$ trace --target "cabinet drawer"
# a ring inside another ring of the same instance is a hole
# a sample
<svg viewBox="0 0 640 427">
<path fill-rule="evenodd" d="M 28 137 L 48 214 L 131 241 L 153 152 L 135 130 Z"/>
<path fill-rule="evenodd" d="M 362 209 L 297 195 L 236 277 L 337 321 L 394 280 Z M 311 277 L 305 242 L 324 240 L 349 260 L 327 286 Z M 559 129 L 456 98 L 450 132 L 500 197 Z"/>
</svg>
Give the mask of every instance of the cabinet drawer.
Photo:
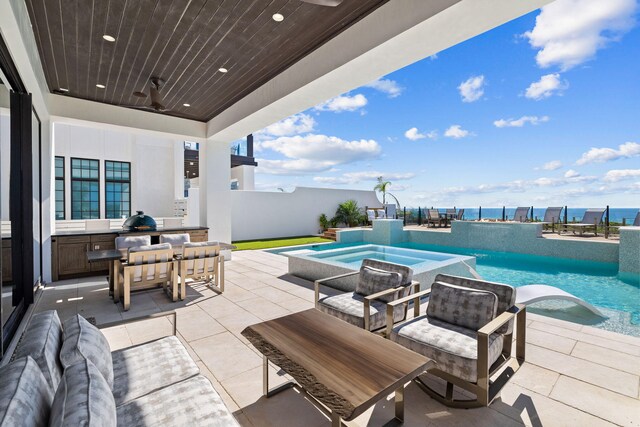
<svg viewBox="0 0 640 427">
<path fill-rule="evenodd" d="M 190 239 L 193 242 L 203 242 L 207 241 L 208 236 L 206 231 L 189 231 Z"/>
<path fill-rule="evenodd" d="M 82 243 L 89 243 L 90 241 L 90 236 L 59 236 L 57 237 L 56 237 L 58 245 L 59 244 L 63 244 Z"/>
<path fill-rule="evenodd" d="M 102 235 L 92 235 L 90 238 L 92 244 L 96 243 L 105 242 L 115 242 L 115 234 L 106 234 Z"/>
</svg>

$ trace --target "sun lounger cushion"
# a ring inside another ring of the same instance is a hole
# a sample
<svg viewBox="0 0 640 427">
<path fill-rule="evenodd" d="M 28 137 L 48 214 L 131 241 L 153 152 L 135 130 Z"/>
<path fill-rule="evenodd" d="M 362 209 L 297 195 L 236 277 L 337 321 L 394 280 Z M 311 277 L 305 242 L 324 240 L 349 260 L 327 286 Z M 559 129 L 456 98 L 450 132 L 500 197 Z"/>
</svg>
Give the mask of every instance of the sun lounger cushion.
<svg viewBox="0 0 640 427">
<path fill-rule="evenodd" d="M 360 270 L 358 282 L 356 286 L 355 292 L 361 295 L 366 296 L 374 294 L 388 289 L 401 287 L 402 277 L 399 273 L 387 271 L 367 266 L 363 266 Z M 379 298 L 380 300 L 388 302 L 398 298 L 397 293 L 384 296 Z"/>
<path fill-rule="evenodd" d="M 457 286 L 439 282 L 433 282 L 426 314 L 430 317 L 458 326 L 470 329 L 476 331 L 478 330 L 495 318 L 497 309 L 497 296 L 491 292 Z"/>
<path fill-rule="evenodd" d="M 102 374 L 110 388 L 113 389 L 114 377 L 112 359 L 110 347 L 105 337 L 98 328 L 92 325 L 80 315 L 75 315 L 65 321 L 63 325 L 64 333 L 64 340 L 60 354 L 60 360 L 64 369 L 84 359 L 90 360 Z"/>
<path fill-rule="evenodd" d="M 471 382 L 477 381 L 477 331 L 458 326 L 427 316 L 422 316 L 393 328 L 391 335 L 391 340 L 403 346 L 434 360 L 438 364 L 438 368 L 455 376 Z M 501 334 L 491 334 L 489 338 L 489 365 L 493 364 L 498 358 L 502 352 L 503 340 Z"/>
<path fill-rule="evenodd" d="M 498 302 L 496 316 L 500 315 L 514 305 L 516 300 L 516 289 L 511 286 L 499 283 L 490 282 L 463 277 L 440 274 L 436 276 L 435 281 L 468 288 L 484 290 L 491 292 L 497 296 Z M 496 332 L 502 334 L 510 334 L 513 330 L 513 319 L 506 324 L 499 328 Z"/>
<path fill-rule="evenodd" d="M 177 337 L 171 336 L 151 342 L 112 352 L 114 379 L 113 395 L 117 406 L 172 384 L 194 376 L 199 373 L 199 369 Z"/>
<path fill-rule="evenodd" d="M 109 386 L 102 375 L 91 361 L 84 359 L 79 362 L 66 368 L 63 376 L 53 401 L 49 425 L 59 427 L 99 426 L 101 427 L 116 426 L 116 406 Z"/>
<path fill-rule="evenodd" d="M 21 339 L 18 347 L 15 353 L 15 359 L 30 356 L 35 360 L 38 365 L 51 389 L 52 393 L 55 393 L 63 373 L 63 369 L 58 356 L 62 347 L 63 339 L 63 331 L 61 322 L 56 311 L 53 310 L 45 312 L 39 313 L 33 316 L 27 329 Z"/>
<path fill-rule="evenodd" d="M 125 404 L 117 408 L 117 415 L 118 425 L 131 427 L 140 426 L 194 426 L 233 427 L 239 425 L 224 404 L 222 400 L 211 384 L 205 377 L 199 375 L 192 378 L 167 387 Z"/>
<path fill-rule="evenodd" d="M 0 368 L 0 426 L 32 426 L 36 427 L 47 426 L 53 397 L 53 393 L 40 369 L 34 359 L 28 356 L 16 360 Z"/>
<path fill-rule="evenodd" d="M 364 329 L 364 297 L 356 293 L 345 293 L 337 295 L 325 297 L 319 300 L 318 308 L 323 312 L 331 315 L 356 326 Z M 375 330 L 384 327 L 386 323 L 386 304 L 378 300 L 372 300 L 370 306 L 370 330 Z M 401 321 L 404 317 L 404 308 L 401 304 L 394 308 L 394 322 Z"/>
</svg>

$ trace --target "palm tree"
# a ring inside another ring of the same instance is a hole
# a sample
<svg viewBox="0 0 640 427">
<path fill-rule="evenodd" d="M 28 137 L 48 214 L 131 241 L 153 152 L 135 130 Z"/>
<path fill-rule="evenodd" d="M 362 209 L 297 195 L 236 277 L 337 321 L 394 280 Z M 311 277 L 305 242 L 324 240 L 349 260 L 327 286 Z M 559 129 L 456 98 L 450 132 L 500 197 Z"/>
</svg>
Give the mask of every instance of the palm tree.
<svg viewBox="0 0 640 427">
<path fill-rule="evenodd" d="M 387 187 L 391 185 L 391 181 L 385 181 L 383 177 L 379 176 L 378 178 L 378 182 L 374 188 L 374 191 L 378 191 L 382 193 L 383 197 L 383 205 L 386 204 L 386 199 Z"/>
<path fill-rule="evenodd" d="M 361 220 L 362 214 L 355 200 L 349 200 L 344 202 L 339 205 L 334 218 L 337 222 L 345 224 L 350 227 L 357 226 Z"/>
</svg>

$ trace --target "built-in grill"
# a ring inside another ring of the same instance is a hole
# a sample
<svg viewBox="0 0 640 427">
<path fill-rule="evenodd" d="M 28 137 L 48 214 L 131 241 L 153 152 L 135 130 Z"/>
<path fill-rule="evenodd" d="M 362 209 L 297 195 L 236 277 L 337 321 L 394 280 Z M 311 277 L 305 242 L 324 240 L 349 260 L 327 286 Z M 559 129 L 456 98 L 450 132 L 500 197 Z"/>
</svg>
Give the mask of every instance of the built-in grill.
<svg viewBox="0 0 640 427">
<path fill-rule="evenodd" d="M 136 215 L 133 215 L 126 219 L 126 220 L 123 224 L 123 230 L 128 232 L 145 231 L 156 231 L 157 227 L 156 221 L 149 215 L 145 215 L 143 211 L 137 211 Z"/>
</svg>

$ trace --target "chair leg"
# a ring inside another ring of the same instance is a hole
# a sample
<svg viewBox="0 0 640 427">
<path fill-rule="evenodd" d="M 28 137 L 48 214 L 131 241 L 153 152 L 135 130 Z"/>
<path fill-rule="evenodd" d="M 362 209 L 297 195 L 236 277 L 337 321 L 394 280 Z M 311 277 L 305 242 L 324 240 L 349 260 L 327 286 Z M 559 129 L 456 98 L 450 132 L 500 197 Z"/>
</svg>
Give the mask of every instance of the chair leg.
<svg viewBox="0 0 640 427">
<path fill-rule="evenodd" d="M 125 270 L 124 278 L 123 301 L 123 307 L 124 311 L 128 311 L 130 306 L 130 293 L 131 275 L 132 273 L 126 269 Z"/>
<path fill-rule="evenodd" d="M 179 284 L 178 279 L 178 273 L 175 262 L 174 262 L 172 263 L 171 264 L 171 275 L 172 273 L 171 279 L 172 299 L 175 303 L 178 299 L 178 288 Z"/>
</svg>

